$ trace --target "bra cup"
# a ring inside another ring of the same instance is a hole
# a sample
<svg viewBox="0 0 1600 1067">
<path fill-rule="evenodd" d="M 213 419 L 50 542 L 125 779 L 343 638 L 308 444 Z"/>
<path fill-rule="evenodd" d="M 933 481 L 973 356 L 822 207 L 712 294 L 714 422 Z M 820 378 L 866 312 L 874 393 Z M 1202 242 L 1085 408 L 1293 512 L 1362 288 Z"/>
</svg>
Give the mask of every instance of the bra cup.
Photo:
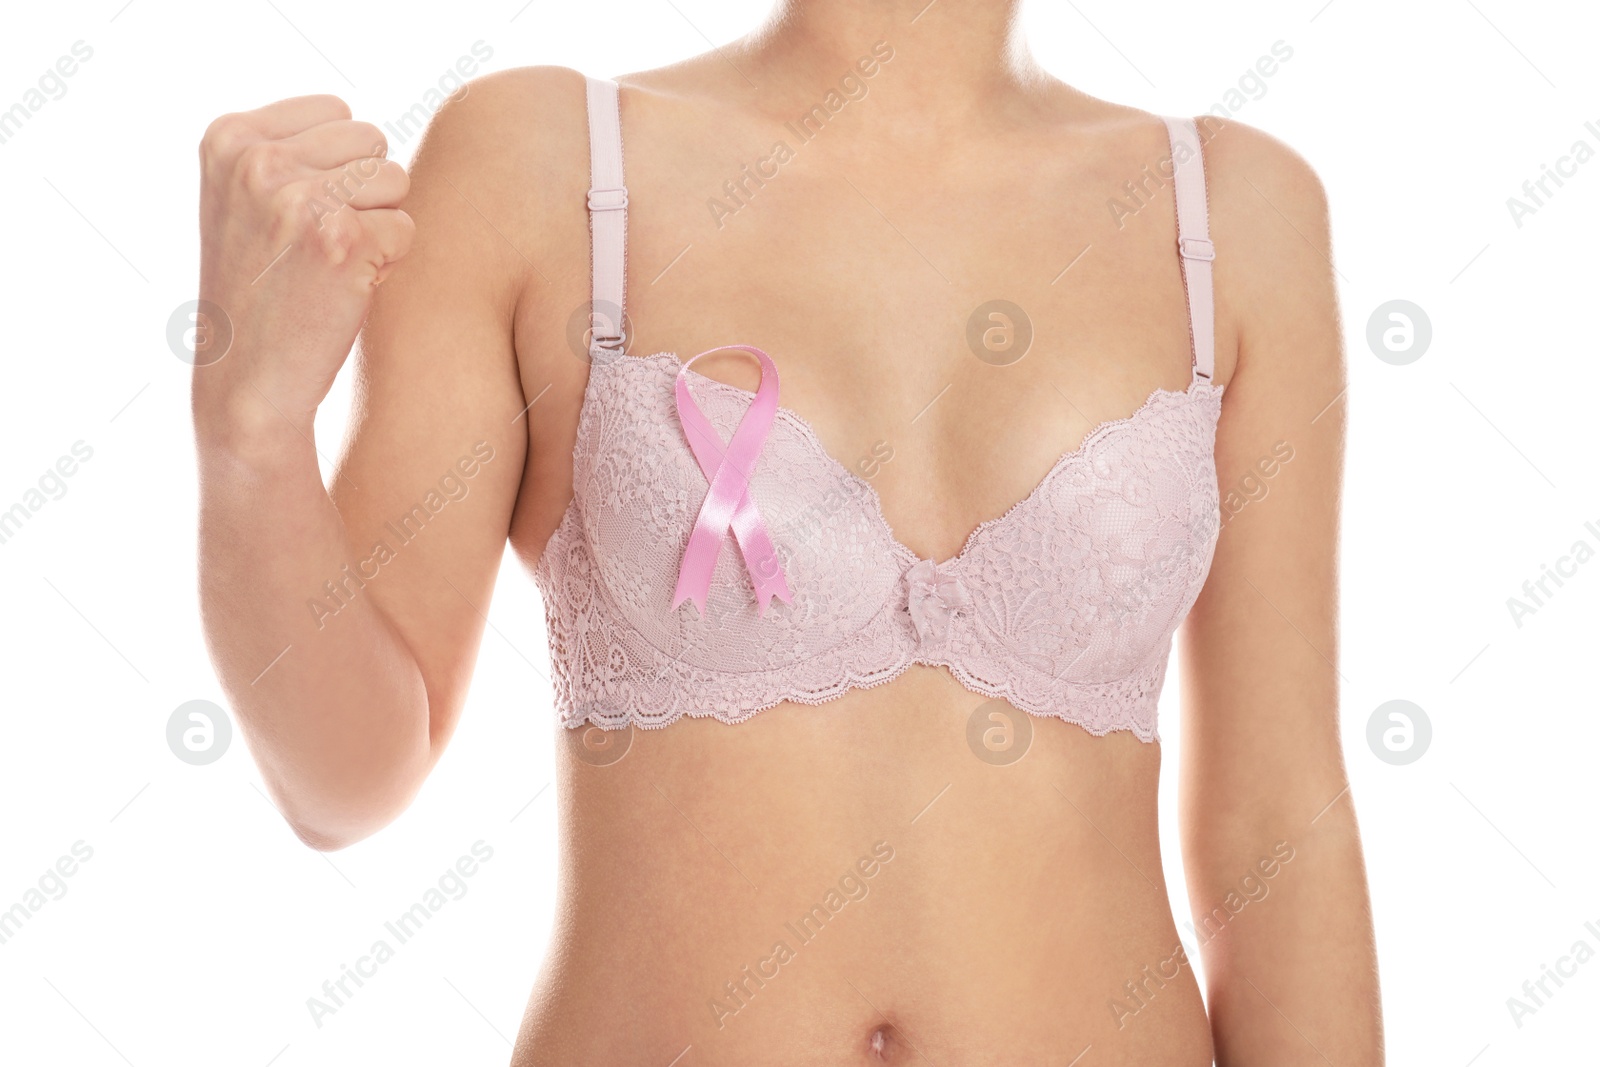
<svg viewBox="0 0 1600 1067">
<path fill-rule="evenodd" d="M 738 722 L 780 702 L 819 704 L 853 689 L 889 682 L 914 663 L 944 666 L 973 693 L 1005 699 L 1021 710 L 1077 723 L 1095 735 L 1127 729 L 1143 740 L 1156 740 L 1155 712 L 1174 633 L 1203 587 L 1221 526 L 1214 446 L 1223 388 L 1201 381 L 1182 392 L 1157 389 L 1133 416 L 1097 427 L 1005 515 L 979 525 L 953 560 L 923 561 L 895 537 L 872 487 L 829 456 L 804 419 L 780 407 L 752 473 L 750 490 L 779 558 L 793 603 L 774 599 L 760 616 L 746 563 L 732 536 L 723 537 L 702 616 L 690 601 L 669 609 L 682 556 L 708 487 L 677 416 L 673 385 L 681 363 L 666 353 L 594 364 L 584 399 L 574 463 L 574 499 L 534 572 L 546 604 L 558 705 L 566 725 L 662 727 L 685 714 Z M 732 436 L 753 394 L 689 372 L 696 403 L 724 442 Z"/>
<path fill-rule="evenodd" d="M 1208 570 L 1218 530 L 1218 496 L 1213 452 L 1214 416 L 1209 404 L 1187 402 L 1181 394 L 1160 394 L 1136 432 L 1100 433 L 1051 471 L 1037 489 L 998 521 L 986 524 L 974 534 L 958 563 L 964 585 L 974 593 L 972 641 L 981 648 L 967 657 L 1007 662 L 1057 681 L 1093 685 L 1117 683 L 1167 655 L 1171 635 L 1198 594 Z"/>
<path fill-rule="evenodd" d="M 594 561 L 596 576 L 617 617 L 654 648 L 694 669 L 772 671 L 826 652 L 872 622 L 896 594 L 902 565 L 868 488 L 818 452 L 814 436 L 787 411 L 778 413 L 751 477 L 751 494 L 770 534 L 794 602 L 772 601 L 760 617 L 747 566 L 732 536 L 725 537 L 714 567 L 704 617 L 687 601 L 672 611 L 670 605 L 684 549 L 706 493 L 707 481 L 684 437 L 672 396 L 676 363 L 629 357 L 610 367 L 597 366 L 584 418 L 595 423 L 579 430 L 592 443 L 579 451 L 603 452 L 574 491 L 583 495 L 582 532 Z M 700 408 L 725 443 L 731 437 L 750 400 L 750 393 L 700 378 L 691 386 Z"/>
</svg>

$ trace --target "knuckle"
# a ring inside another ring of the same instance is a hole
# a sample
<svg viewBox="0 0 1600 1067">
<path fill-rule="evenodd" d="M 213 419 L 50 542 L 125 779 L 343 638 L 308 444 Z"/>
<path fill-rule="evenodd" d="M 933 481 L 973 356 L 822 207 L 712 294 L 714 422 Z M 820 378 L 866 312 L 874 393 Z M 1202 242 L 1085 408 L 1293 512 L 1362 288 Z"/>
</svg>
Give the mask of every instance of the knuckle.
<svg viewBox="0 0 1600 1067">
<path fill-rule="evenodd" d="M 323 217 L 332 209 L 325 209 L 316 193 L 303 183 L 296 182 L 281 186 L 270 195 L 268 209 L 269 226 L 275 243 L 298 240 L 306 231 L 317 229 Z"/>
<path fill-rule="evenodd" d="M 409 250 L 416 234 L 416 227 L 415 222 L 409 214 L 403 211 L 397 211 L 395 215 L 396 223 L 396 258 L 405 255 Z"/>
<path fill-rule="evenodd" d="M 248 132 L 242 117 L 233 112 L 214 119 L 207 127 L 200 140 L 199 151 L 202 166 L 210 171 L 219 163 L 231 159 L 243 150 L 248 138 Z"/>
<path fill-rule="evenodd" d="M 237 173 L 239 181 L 247 192 L 258 196 L 271 194 L 283 185 L 289 171 L 286 149 L 279 142 L 263 141 L 245 147 L 238 155 Z"/>
<path fill-rule="evenodd" d="M 389 170 L 389 163 L 380 156 L 366 156 L 350 161 L 343 169 L 345 176 L 360 187 L 383 178 Z"/>
<path fill-rule="evenodd" d="M 307 217 L 311 202 L 314 198 L 313 193 L 303 182 L 293 182 L 285 185 L 274 191 L 270 199 L 270 207 L 274 215 L 285 220 L 295 219 Z"/>
<path fill-rule="evenodd" d="M 333 94 L 320 94 L 321 101 L 325 102 L 336 119 L 348 120 L 352 117 L 352 112 L 347 102 L 342 98 Z"/>
<path fill-rule="evenodd" d="M 318 248 L 326 262 L 332 265 L 340 265 L 350 260 L 362 239 L 362 229 L 356 210 L 346 208 L 324 215 L 314 231 Z"/>
<path fill-rule="evenodd" d="M 386 157 L 388 149 L 388 144 L 386 136 L 378 126 L 370 122 L 364 121 L 356 121 L 355 126 L 361 137 L 362 143 L 366 145 L 370 155 L 377 157 Z"/>
<path fill-rule="evenodd" d="M 404 197 L 409 189 L 409 178 L 404 169 L 398 164 L 385 161 L 379 166 L 373 167 L 365 176 L 364 186 L 371 186 L 363 206 L 396 206 Z"/>
</svg>

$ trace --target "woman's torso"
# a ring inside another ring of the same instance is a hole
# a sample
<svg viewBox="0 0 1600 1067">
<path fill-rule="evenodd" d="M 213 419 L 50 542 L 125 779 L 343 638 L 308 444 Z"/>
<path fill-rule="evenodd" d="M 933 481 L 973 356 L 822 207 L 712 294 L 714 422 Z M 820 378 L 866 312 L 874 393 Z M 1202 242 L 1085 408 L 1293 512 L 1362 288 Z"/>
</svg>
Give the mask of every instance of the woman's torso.
<svg viewBox="0 0 1600 1067">
<path fill-rule="evenodd" d="M 1033 719 L 1025 756 L 1010 763 L 968 739 L 977 697 L 940 668 L 913 666 L 893 681 L 816 706 L 778 705 L 738 725 L 686 718 L 662 730 L 617 732 L 586 748 L 581 730 L 563 732 L 559 790 L 564 844 L 557 929 L 518 1044 L 516 1062 L 695 1063 L 1068 1063 L 1091 1047 L 1092 1063 L 1209 1064 L 1209 1032 L 1192 972 L 1174 961 L 1179 942 L 1162 879 L 1155 810 L 1160 747 L 1119 731 L 1100 738 L 1061 720 Z M 1147 184 L 1143 204 L 1125 188 L 1170 154 L 1160 120 L 1053 88 L 954 134 L 883 122 L 874 102 L 892 102 L 893 57 L 809 140 L 800 142 L 782 115 L 810 107 L 802 90 L 764 115 L 735 103 L 713 58 L 623 81 L 622 120 L 626 159 L 630 353 L 694 352 L 739 340 L 764 347 L 782 370 L 782 404 L 807 418 L 828 452 L 872 483 L 896 537 L 923 558 L 949 559 L 979 523 L 1004 513 L 1097 424 L 1130 415 L 1157 387 L 1180 391 L 1190 382 L 1190 339 L 1170 192 Z M 590 365 L 567 326 L 589 309 L 588 147 L 582 78 L 568 72 L 526 71 L 510 77 L 528 96 L 528 138 L 503 154 L 523 167 L 531 194 L 497 239 L 527 243 L 528 268 L 515 326 L 531 453 L 511 540 L 531 567 L 569 507 L 578 416 Z M 973 310 L 997 298 L 1024 308 L 1034 334 L 1027 356 L 1005 367 L 976 357 L 966 338 Z M 1228 380 L 1236 342 L 1225 299 L 1219 298 L 1216 381 Z M 733 354 L 696 370 L 753 389 L 755 369 Z M 760 186 L 741 177 L 784 140 L 790 157 Z"/>
</svg>

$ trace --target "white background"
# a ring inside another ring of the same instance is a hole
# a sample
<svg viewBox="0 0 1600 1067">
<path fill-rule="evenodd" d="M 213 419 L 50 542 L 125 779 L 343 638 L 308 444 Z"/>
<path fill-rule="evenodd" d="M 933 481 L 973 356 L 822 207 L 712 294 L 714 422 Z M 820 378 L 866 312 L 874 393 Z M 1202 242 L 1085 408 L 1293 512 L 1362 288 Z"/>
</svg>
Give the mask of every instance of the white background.
<svg viewBox="0 0 1600 1067">
<path fill-rule="evenodd" d="M 539 62 L 606 76 L 668 63 L 744 33 L 764 13 L 761 4 L 688 0 L 335 5 L 282 0 L 213 4 L 113 0 L 12 8 L 0 41 L 0 108 L 9 107 L 79 39 L 94 55 L 0 151 L 5 362 L 0 387 L 0 511 L 16 502 L 80 439 L 94 455 L 0 552 L 4 736 L 0 749 L 0 910 L 14 904 L 80 839 L 94 854 L 0 951 L 0 1062 L 103 1065 L 504 1063 L 550 930 L 554 884 L 553 729 L 541 609 L 529 578 L 507 560 L 467 713 L 449 752 L 409 813 L 374 839 L 328 857 L 300 846 L 267 801 L 240 738 L 217 764 L 190 767 L 166 747 L 167 717 L 188 699 L 222 700 L 198 631 L 194 570 L 194 482 L 185 367 L 166 345 L 167 318 L 196 292 L 196 143 L 211 117 L 305 92 L 337 92 L 373 121 L 397 118 L 479 39 L 494 49 L 486 71 Z M 1600 548 L 1600 481 L 1595 471 L 1597 209 L 1600 160 L 1588 164 L 1519 228 L 1505 202 L 1581 138 L 1600 149 L 1593 5 L 1470 0 L 1196 3 L 1079 0 L 1027 10 L 1032 49 L 1047 68 L 1089 92 L 1163 113 L 1204 113 L 1281 39 L 1294 53 L 1237 116 L 1291 143 L 1319 169 L 1331 197 L 1350 369 L 1342 653 L 1345 737 L 1371 873 L 1392 1062 L 1443 1065 L 1595 1062 L 1600 959 L 1585 966 L 1518 1028 L 1505 1002 L 1581 938 L 1600 951 L 1600 863 L 1595 859 L 1595 670 L 1600 561 L 1587 564 L 1519 629 L 1505 603 L 1581 538 Z M 305 1003 L 480 838 L 494 850 L 468 887 L 319 1030 Z M 1416 701 L 1433 722 L 1432 748 L 1407 767 L 1381 763 L 1365 742 L 1368 715 L 1395 697 Z M 1397 297 L 1418 303 L 1432 320 L 1432 348 L 1407 367 L 1380 362 L 1364 340 L 1372 310 Z M 1175 843 L 1176 668 L 1164 704 L 1164 839 Z M 323 442 L 337 442 L 347 396 L 341 384 L 318 427 Z M 1189 914 L 1175 845 L 1165 859 L 1176 914 Z"/>
</svg>

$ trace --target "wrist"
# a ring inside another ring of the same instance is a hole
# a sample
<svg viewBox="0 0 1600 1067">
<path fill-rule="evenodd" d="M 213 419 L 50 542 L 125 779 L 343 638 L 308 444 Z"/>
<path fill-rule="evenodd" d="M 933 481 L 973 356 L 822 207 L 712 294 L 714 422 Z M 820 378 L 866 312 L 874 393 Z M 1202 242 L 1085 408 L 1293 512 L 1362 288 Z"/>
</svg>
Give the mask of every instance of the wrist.
<svg viewBox="0 0 1600 1067">
<path fill-rule="evenodd" d="M 302 463 L 307 455 L 315 462 L 313 431 L 314 409 L 304 413 L 285 411 L 250 384 L 225 391 L 203 389 L 197 381 L 192 397 L 192 408 L 196 445 L 203 461 L 209 457 L 258 466 Z"/>
</svg>

